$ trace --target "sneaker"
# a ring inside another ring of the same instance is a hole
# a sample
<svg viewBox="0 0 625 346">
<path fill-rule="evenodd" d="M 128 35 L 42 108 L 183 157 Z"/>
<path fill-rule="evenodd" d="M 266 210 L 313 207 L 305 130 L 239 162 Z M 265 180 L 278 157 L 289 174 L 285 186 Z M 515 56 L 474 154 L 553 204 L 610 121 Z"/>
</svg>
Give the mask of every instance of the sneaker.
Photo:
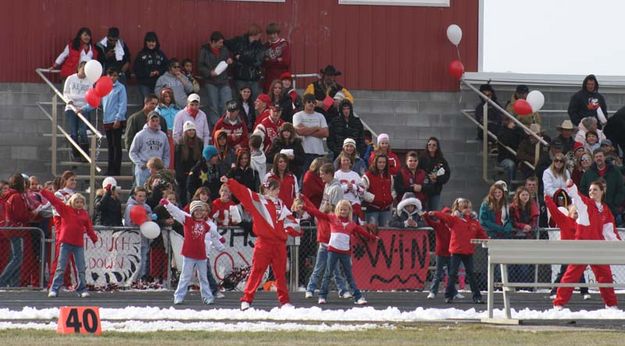
<svg viewBox="0 0 625 346">
<path fill-rule="evenodd" d="M 590 294 L 584 294 L 583 296 L 583 300 L 590 300 L 592 298 Z"/>
<path fill-rule="evenodd" d="M 339 295 L 340 298 L 347 299 L 352 298 L 353 296 L 350 291 L 346 291 Z"/>
<path fill-rule="evenodd" d="M 79 294 L 81 298 L 85 298 L 90 297 L 90 293 L 86 291 L 82 292 Z"/>
<path fill-rule="evenodd" d="M 305 298 L 308 299 L 313 297 L 314 296 L 313 292 L 307 291 L 305 293 Z"/>
<path fill-rule="evenodd" d="M 325 298 L 320 297 L 318 300 L 318 304 L 326 304 L 326 302 L 327 302 Z"/>
<path fill-rule="evenodd" d="M 431 292 L 427 295 L 427 299 L 434 299 L 435 297 L 435 293 Z"/>
<path fill-rule="evenodd" d="M 48 297 L 53 298 L 58 296 L 58 293 L 55 291 L 51 290 L 50 292 L 49 290 Z"/>
<path fill-rule="evenodd" d="M 473 298 L 474 305 L 475 304 L 484 304 L 484 303 L 481 297 L 477 297 L 479 298 Z"/>
<path fill-rule="evenodd" d="M 612 310 L 619 310 L 618 306 L 616 305 L 611 306 L 605 305 L 605 309 Z"/>
<path fill-rule="evenodd" d="M 368 303 L 366 299 L 363 297 L 362 297 L 355 301 L 356 306 L 357 305 L 364 305 Z"/>
<path fill-rule="evenodd" d="M 248 310 L 251 306 L 249 302 L 247 302 L 243 301 L 242 303 L 241 301 L 241 306 L 240 310 L 243 311 Z"/>
<path fill-rule="evenodd" d="M 449 304 L 453 302 L 453 298 L 445 298 L 444 301 L 445 303 Z"/>
<path fill-rule="evenodd" d="M 457 292 L 455 296 L 454 295 L 454 299 L 464 299 L 465 297 L 465 296 Z"/>
<path fill-rule="evenodd" d="M 203 298 L 202 301 L 205 305 L 210 305 L 214 304 L 214 298 Z"/>
<path fill-rule="evenodd" d="M 554 299 L 558 296 L 556 294 L 552 294 L 548 297 L 553 300 Z"/>
<path fill-rule="evenodd" d="M 214 296 L 215 298 L 220 299 L 225 298 L 225 295 L 221 292 L 219 291 L 215 293 Z"/>
<path fill-rule="evenodd" d="M 183 302 L 183 300 L 174 299 L 174 305 L 181 305 Z"/>
<path fill-rule="evenodd" d="M 559 305 L 554 305 L 553 308 L 555 311 L 561 311 L 565 308 L 563 306 Z"/>
<path fill-rule="evenodd" d="M 295 308 L 292 304 L 288 303 L 281 305 L 281 307 L 279 308 L 284 309 L 293 309 Z"/>
</svg>

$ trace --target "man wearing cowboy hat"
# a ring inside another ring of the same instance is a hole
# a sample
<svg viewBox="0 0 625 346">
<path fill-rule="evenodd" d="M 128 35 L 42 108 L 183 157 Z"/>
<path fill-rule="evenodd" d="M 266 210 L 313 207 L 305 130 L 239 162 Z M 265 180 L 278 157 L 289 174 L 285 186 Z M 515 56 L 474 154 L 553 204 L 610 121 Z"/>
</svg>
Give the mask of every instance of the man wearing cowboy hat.
<svg viewBox="0 0 625 346">
<path fill-rule="evenodd" d="M 573 136 L 575 129 L 573 123 L 569 120 L 564 120 L 561 125 L 557 127 L 559 134 L 554 140 L 558 140 L 562 143 L 563 149 L 563 153 L 567 153 L 573 150 L 573 146 L 575 142 Z"/>
<path fill-rule="evenodd" d="M 305 91 L 305 94 L 314 94 L 316 99 L 315 111 L 320 113 L 327 117 L 327 111 L 332 107 L 334 102 L 333 98 L 338 92 L 342 92 L 345 99 L 348 99 L 353 105 L 354 99 L 351 93 L 344 87 L 336 82 L 335 77 L 342 75 L 341 71 L 339 71 L 332 65 L 327 65 L 324 69 L 320 70 L 321 76 L 317 81 L 308 85 Z"/>
</svg>

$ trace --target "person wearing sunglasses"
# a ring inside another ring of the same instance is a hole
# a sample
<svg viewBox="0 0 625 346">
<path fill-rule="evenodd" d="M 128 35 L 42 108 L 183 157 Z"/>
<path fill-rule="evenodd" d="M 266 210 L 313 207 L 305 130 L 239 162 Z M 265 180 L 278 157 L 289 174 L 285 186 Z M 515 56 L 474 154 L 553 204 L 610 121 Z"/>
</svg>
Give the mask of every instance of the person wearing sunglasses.
<svg viewBox="0 0 625 346">
<path fill-rule="evenodd" d="M 193 90 L 193 84 L 182 72 L 182 67 L 180 61 L 173 57 L 169 62 L 168 71 L 158 78 L 155 87 L 155 94 L 159 95 L 163 88 L 169 88 L 173 91 L 176 104 L 180 109 L 184 108 L 186 105 L 185 101 L 187 98 L 187 94 L 190 94 Z"/>
<path fill-rule="evenodd" d="M 553 198 L 554 194 L 557 190 L 566 188 L 566 181 L 570 178 L 570 174 L 566 168 L 566 159 L 563 153 L 559 153 L 555 155 L 553 160 L 550 166 L 544 171 L 542 176 L 544 193 L 545 195 Z"/>
</svg>

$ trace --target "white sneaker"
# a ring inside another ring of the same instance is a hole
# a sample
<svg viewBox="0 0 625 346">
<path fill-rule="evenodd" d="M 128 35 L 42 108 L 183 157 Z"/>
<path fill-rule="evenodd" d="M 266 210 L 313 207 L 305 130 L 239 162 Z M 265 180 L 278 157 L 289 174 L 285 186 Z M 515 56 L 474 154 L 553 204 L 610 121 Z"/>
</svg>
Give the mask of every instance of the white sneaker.
<svg viewBox="0 0 625 346">
<path fill-rule="evenodd" d="M 427 295 L 427 299 L 434 299 L 435 297 L 435 293 L 431 292 Z"/>
<path fill-rule="evenodd" d="M 355 302 L 356 305 L 364 305 L 368 303 L 366 299 L 363 297 L 360 298 L 356 301 Z"/>
<path fill-rule="evenodd" d="M 214 296 L 215 298 L 220 299 L 225 298 L 225 295 L 221 292 L 219 291 L 215 293 Z"/>
<path fill-rule="evenodd" d="M 202 300 L 205 305 L 210 305 L 214 304 L 214 298 L 205 298 Z"/>
<path fill-rule="evenodd" d="M 554 299 L 558 296 L 555 294 L 553 294 L 548 297 L 553 300 Z"/>
<path fill-rule="evenodd" d="M 590 300 L 592 298 L 590 294 L 584 294 L 583 296 L 583 300 Z"/>
<path fill-rule="evenodd" d="M 321 296 L 318 300 L 318 304 L 326 304 L 326 302 L 327 302 L 325 298 L 321 298 Z"/>
<path fill-rule="evenodd" d="M 51 291 L 53 290 L 49 291 L 48 296 L 48 297 L 53 298 L 58 296 L 58 293 L 55 291 Z"/>
<path fill-rule="evenodd" d="M 559 305 L 554 305 L 553 308 L 555 311 L 561 311 L 565 308 L 563 306 Z"/>
<path fill-rule="evenodd" d="M 292 304 L 288 303 L 284 304 L 279 308 L 284 309 L 293 309 L 295 308 Z"/>
<path fill-rule="evenodd" d="M 465 296 L 457 292 L 455 296 L 454 295 L 454 299 L 464 299 L 465 297 Z"/>
<path fill-rule="evenodd" d="M 313 297 L 314 296 L 313 292 L 307 291 L 305 293 L 305 298 L 308 299 Z"/>
<path fill-rule="evenodd" d="M 616 305 L 611 306 L 605 305 L 605 309 L 612 310 L 619 310 L 618 306 Z"/>
<path fill-rule="evenodd" d="M 183 302 L 183 300 L 180 300 L 174 299 L 174 305 L 181 305 Z"/>
<path fill-rule="evenodd" d="M 242 303 L 241 301 L 241 309 L 240 307 L 241 311 L 243 311 L 248 310 L 250 307 L 251 306 L 249 302 L 247 302 L 243 301 Z"/>
<path fill-rule="evenodd" d="M 353 296 L 350 291 L 345 291 L 341 296 L 340 294 L 340 298 L 347 299 L 352 298 Z"/>
<path fill-rule="evenodd" d="M 85 291 L 81 293 L 80 292 L 80 297 L 83 298 L 85 298 L 90 297 L 90 293 L 86 291 Z"/>
</svg>

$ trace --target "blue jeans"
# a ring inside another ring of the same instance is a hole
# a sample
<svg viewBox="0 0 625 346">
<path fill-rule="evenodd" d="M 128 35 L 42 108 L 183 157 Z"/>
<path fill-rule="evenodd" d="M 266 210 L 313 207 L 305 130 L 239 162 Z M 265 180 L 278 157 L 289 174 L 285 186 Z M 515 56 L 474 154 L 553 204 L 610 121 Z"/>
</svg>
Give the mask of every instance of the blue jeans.
<svg viewBox="0 0 625 346">
<path fill-rule="evenodd" d="M 85 270 L 86 270 L 84 250 L 84 246 L 76 246 L 65 243 L 61 243 L 57 267 L 54 276 L 50 291 L 58 292 L 63 283 L 64 270 L 66 267 L 69 256 L 73 255 L 78 272 L 78 286 L 76 290 L 79 294 L 86 290 Z"/>
<path fill-rule="evenodd" d="M 362 295 L 356 284 L 352 274 L 351 255 L 347 254 L 341 254 L 333 252 L 328 252 L 327 265 L 324 275 L 319 295 L 320 298 L 327 298 L 329 281 L 332 275 L 336 269 L 338 262 L 340 262 L 344 272 L 346 279 L 349 284 L 351 288 L 353 293 L 353 297 L 355 301 L 359 300 L 362 296 Z"/>
<path fill-rule="evenodd" d="M 210 259 L 208 257 L 206 261 L 207 265 L 207 279 L 211 289 L 212 294 L 214 295 L 218 292 L 219 288 L 218 284 L 212 272 Z"/>
<path fill-rule="evenodd" d="M 79 119 L 75 112 L 71 110 L 65 111 L 65 116 L 69 123 L 70 131 L 71 138 L 79 144 L 85 144 L 89 143 L 86 132 L 87 126 L 83 121 Z M 91 112 L 85 112 L 81 114 L 86 118 L 86 119 L 90 121 Z"/>
<path fill-rule="evenodd" d="M 140 278 L 145 278 L 148 274 L 149 259 L 149 255 L 151 239 L 148 238 L 142 235 L 141 236 L 141 261 L 140 270 L 139 275 L 140 273 Z"/>
<path fill-rule="evenodd" d="M 317 286 L 317 282 L 319 278 L 326 269 L 327 265 L 328 252 L 327 248 L 327 244 L 319 243 L 316 259 L 315 266 L 311 275 L 307 287 L 307 292 L 314 292 Z M 341 295 L 348 290 L 345 280 L 337 267 L 334 272 L 333 278 L 335 282 L 340 295 Z"/>
<path fill-rule="evenodd" d="M 23 261 L 23 238 L 19 237 L 12 237 L 10 240 L 11 252 L 11 256 L 9 261 L 0 275 L 0 287 L 15 287 L 19 286 L 20 271 L 21 265 Z"/>
<path fill-rule="evenodd" d="M 440 283 L 442 280 L 446 271 L 449 277 L 449 273 L 450 257 L 448 256 L 436 256 L 436 271 L 430 288 L 430 292 L 436 294 L 438 293 Z"/>
<path fill-rule="evenodd" d="M 472 293 L 474 299 L 481 299 L 481 294 L 474 275 L 473 268 L 473 255 L 463 254 L 452 254 L 450 261 L 449 274 L 447 286 L 445 294 L 445 298 L 453 299 L 456 294 L 455 284 L 458 277 L 458 269 L 461 263 L 463 263 L 465 268 L 465 278 L 468 280 Z"/>
<path fill-rule="evenodd" d="M 150 175 L 150 171 L 146 168 L 142 169 L 140 166 L 136 165 L 134 170 L 135 174 L 135 186 L 138 186 L 143 187 Z"/>
<path fill-rule="evenodd" d="M 209 105 L 208 119 L 211 129 L 212 129 L 218 120 L 225 112 L 225 102 L 232 100 L 232 90 L 228 84 L 219 85 L 215 85 L 210 83 L 205 83 L 206 88 L 208 96 L 208 107 Z"/>
<path fill-rule="evenodd" d="M 385 210 L 387 211 L 367 211 L 365 215 L 366 221 L 366 222 L 371 223 L 373 223 L 380 227 L 388 227 L 389 224 L 391 220 L 392 214 L 390 210 Z"/>
<path fill-rule="evenodd" d="M 515 180 L 516 172 L 516 164 L 514 160 L 510 159 L 504 159 L 497 165 L 500 167 L 504 169 L 506 176 L 508 185 L 509 183 L 510 185 L 511 181 Z"/>
<path fill-rule="evenodd" d="M 212 300 L 214 299 L 207 277 L 207 259 L 199 260 L 183 256 L 182 271 L 177 288 L 174 294 L 174 302 L 182 302 L 186 295 L 188 287 L 195 271 L 197 270 L 200 287 L 201 297 L 205 300 Z"/>
<path fill-rule="evenodd" d="M 437 195 L 432 195 L 428 197 L 428 209 L 426 210 L 434 211 L 439 210 L 440 206 L 440 202 L 441 198 L 440 194 L 435 194 Z"/>
</svg>

